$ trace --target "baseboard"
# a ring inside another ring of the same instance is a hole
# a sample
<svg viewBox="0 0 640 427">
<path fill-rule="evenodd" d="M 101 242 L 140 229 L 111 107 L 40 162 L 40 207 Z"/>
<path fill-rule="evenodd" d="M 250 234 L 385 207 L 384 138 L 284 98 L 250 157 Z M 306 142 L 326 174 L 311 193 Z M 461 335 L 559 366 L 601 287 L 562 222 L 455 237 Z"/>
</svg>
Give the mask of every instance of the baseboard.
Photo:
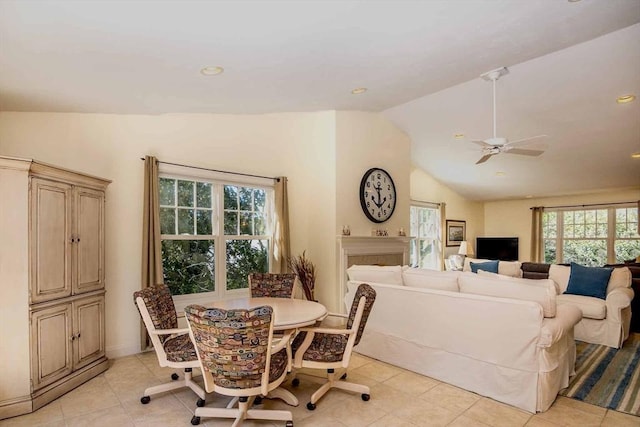
<svg viewBox="0 0 640 427">
<path fill-rule="evenodd" d="M 20 397 L 6 400 L 0 402 L 0 420 L 25 414 L 32 412 L 32 405 L 31 396 L 30 395 Z"/>
</svg>

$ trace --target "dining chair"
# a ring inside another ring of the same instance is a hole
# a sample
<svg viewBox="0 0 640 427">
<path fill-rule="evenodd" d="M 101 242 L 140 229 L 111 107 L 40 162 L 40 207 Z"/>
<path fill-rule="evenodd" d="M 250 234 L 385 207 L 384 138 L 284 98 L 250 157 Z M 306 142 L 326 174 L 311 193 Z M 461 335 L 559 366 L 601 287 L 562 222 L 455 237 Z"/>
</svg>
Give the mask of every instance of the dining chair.
<svg viewBox="0 0 640 427">
<path fill-rule="evenodd" d="M 170 367 L 184 370 L 184 377 L 181 381 L 177 372 L 171 375 L 171 382 L 147 388 L 140 400 L 143 404 L 149 403 L 152 395 L 186 387 L 194 391 L 198 396 L 197 406 L 204 406 L 206 395 L 204 389 L 193 380 L 192 368 L 200 368 L 195 348 L 190 338 L 188 328 L 179 329 L 176 311 L 169 288 L 163 284 L 158 284 L 133 293 L 134 301 L 144 322 L 154 348 L 160 367 Z"/>
<path fill-rule="evenodd" d="M 252 297 L 268 297 L 293 298 L 293 292 L 296 275 L 292 273 L 252 273 L 248 275 L 249 283 Z"/>
<path fill-rule="evenodd" d="M 269 306 L 261 306 L 248 309 L 233 309 L 207 308 L 197 305 L 190 305 L 185 308 L 190 334 L 195 345 L 207 392 L 215 392 L 219 394 L 234 397 L 225 408 L 197 407 L 190 424 L 198 425 L 202 417 L 235 418 L 233 426 L 240 426 L 244 419 L 285 420 L 287 427 L 293 427 L 292 412 L 282 410 L 250 409 L 258 396 L 264 396 L 279 387 L 286 377 L 289 363 L 286 346 L 290 339 L 288 335 L 274 345 L 272 341 L 273 335 L 273 309 Z"/>
<path fill-rule="evenodd" d="M 292 344 L 294 355 L 293 365 L 295 369 L 299 368 L 326 369 L 327 373 L 326 382 L 317 390 L 313 393 L 306 407 L 310 410 L 314 410 L 318 401 L 332 388 L 361 393 L 361 399 L 367 402 L 370 398 L 370 390 L 368 386 L 353 383 L 345 381 L 353 348 L 359 343 L 367 321 L 376 297 L 376 292 L 370 285 L 362 283 L 357 289 L 348 316 L 336 313 L 330 313 L 328 317 L 347 319 L 345 328 L 327 327 L 322 325 L 300 329 Z M 293 386 L 300 385 L 294 369 Z"/>
</svg>

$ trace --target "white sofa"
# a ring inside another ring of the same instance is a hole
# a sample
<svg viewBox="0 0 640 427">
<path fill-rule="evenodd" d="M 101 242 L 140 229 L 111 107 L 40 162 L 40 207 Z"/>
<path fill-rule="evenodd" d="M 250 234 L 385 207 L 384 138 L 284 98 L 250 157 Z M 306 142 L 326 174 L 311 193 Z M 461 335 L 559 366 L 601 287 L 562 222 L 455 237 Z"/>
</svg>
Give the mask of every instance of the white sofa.
<svg viewBox="0 0 640 427">
<path fill-rule="evenodd" d="M 605 345 L 616 348 L 620 348 L 629 335 L 631 318 L 631 302 L 634 296 L 632 288 L 632 274 L 628 267 L 614 268 L 607 284 L 606 299 L 582 295 L 564 294 L 568 287 L 571 270 L 569 266 L 552 264 L 549 268 L 549 279 L 553 280 L 556 286 L 557 300 L 558 305 L 572 304 L 580 308 L 583 314 L 583 318 L 575 327 L 575 339 L 591 343 Z M 521 263 L 517 261 L 511 262 L 500 261 L 498 267 L 499 276 L 494 278 L 503 278 L 507 276 L 522 277 Z M 463 271 L 471 271 L 470 262 L 481 263 L 489 260 L 466 258 Z"/>
<path fill-rule="evenodd" d="M 570 375 L 574 374 L 575 356 L 574 325 L 581 320 L 581 311 L 572 305 L 556 305 L 555 286 L 551 280 L 529 282 L 497 280 L 470 273 L 451 271 L 444 272 L 396 267 L 353 266 L 348 269 L 349 279 L 345 304 L 349 308 L 358 284 L 366 282 L 376 290 L 377 296 L 357 352 L 480 394 L 534 413 L 544 411 L 550 407 L 560 390 L 568 385 Z"/>
</svg>

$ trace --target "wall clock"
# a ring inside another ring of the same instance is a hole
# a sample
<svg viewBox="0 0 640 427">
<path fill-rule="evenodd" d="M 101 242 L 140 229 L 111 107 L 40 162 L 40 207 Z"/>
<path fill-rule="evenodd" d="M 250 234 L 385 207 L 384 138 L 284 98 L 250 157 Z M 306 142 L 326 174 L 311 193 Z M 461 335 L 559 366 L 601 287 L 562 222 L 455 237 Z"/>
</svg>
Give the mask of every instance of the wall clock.
<svg viewBox="0 0 640 427">
<path fill-rule="evenodd" d="M 362 209 L 366 216 L 372 221 L 376 223 L 381 223 L 389 219 L 393 213 L 396 205 L 396 191 L 394 183 L 391 177 L 385 170 L 378 168 L 370 168 L 364 175 L 361 180 L 359 196 Z"/>
</svg>

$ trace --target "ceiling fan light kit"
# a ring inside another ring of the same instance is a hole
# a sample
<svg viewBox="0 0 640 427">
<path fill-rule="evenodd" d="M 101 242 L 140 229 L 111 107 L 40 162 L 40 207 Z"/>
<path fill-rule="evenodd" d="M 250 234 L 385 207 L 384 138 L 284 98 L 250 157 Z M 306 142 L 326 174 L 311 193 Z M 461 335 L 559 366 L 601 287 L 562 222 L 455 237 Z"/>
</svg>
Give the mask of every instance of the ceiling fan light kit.
<svg viewBox="0 0 640 427">
<path fill-rule="evenodd" d="M 518 140 L 511 142 L 505 137 L 497 137 L 496 92 L 496 83 L 499 78 L 509 73 L 509 70 L 505 67 L 501 67 L 482 74 L 480 77 L 485 80 L 493 83 L 493 137 L 482 140 L 473 140 L 472 142 L 481 146 L 483 155 L 475 164 L 480 164 L 485 162 L 495 155 L 502 153 L 506 153 L 531 156 L 540 156 L 544 151 L 542 150 L 532 150 L 519 148 L 515 150 L 515 147 L 525 145 L 536 139 L 546 137 L 546 135 L 539 135 Z"/>
</svg>

